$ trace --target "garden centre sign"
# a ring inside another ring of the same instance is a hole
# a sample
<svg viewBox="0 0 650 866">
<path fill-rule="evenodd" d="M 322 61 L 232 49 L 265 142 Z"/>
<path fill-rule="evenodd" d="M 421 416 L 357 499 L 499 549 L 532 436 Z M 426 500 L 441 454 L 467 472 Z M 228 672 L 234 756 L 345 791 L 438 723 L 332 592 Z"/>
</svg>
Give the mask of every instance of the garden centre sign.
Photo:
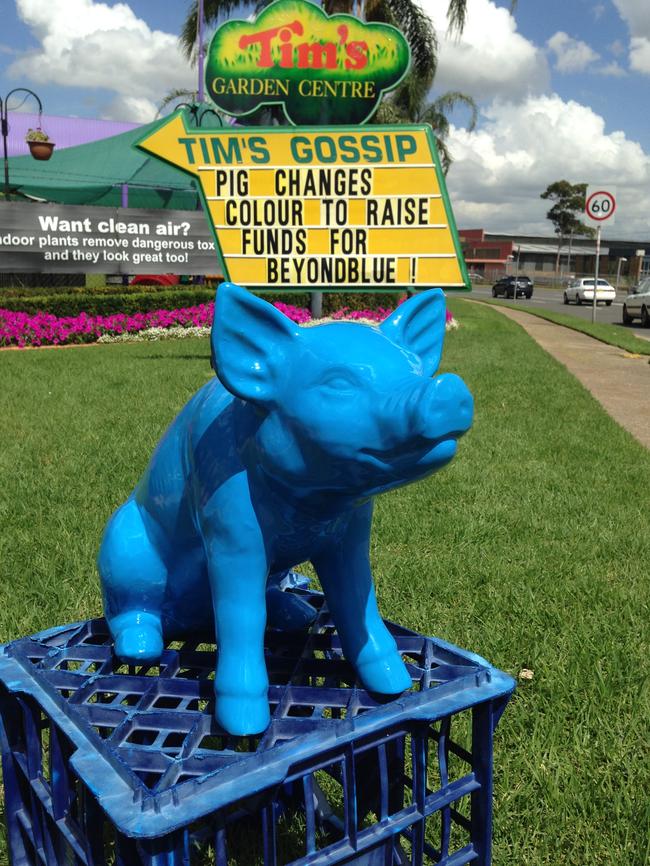
<svg viewBox="0 0 650 866">
<path fill-rule="evenodd" d="M 410 48 L 404 36 L 394 27 L 380 23 L 366 24 L 354 17 L 345 14 L 327 15 L 314 3 L 303 0 L 277 0 L 258 14 L 255 20 L 230 20 L 217 29 L 210 44 L 206 67 L 206 88 L 213 102 L 227 113 L 238 116 L 247 115 L 262 105 L 281 104 L 288 120 L 294 124 L 364 123 L 378 106 L 383 94 L 395 88 L 404 77 L 410 65 Z"/>
<path fill-rule="evenodd" d="M 249 288 L 291 288 L 316 289 L 418 287 L 463 287 L 468 285 L 463 257 L 432 133 L 429 126 L 303 127 L 197 129 L 187 126 L 181 113 L 177 113 L 137 144 L 144 150 L 184 170 L 198 180 L 226 278 Z"/>
<path fill-rule="evenodd" d="M 0 272 L 136 274 L 205 274 L 215 272 L 215 247 L 202 212 L 67 206 L 30 203 L 0 202 Z"/>
</svg>

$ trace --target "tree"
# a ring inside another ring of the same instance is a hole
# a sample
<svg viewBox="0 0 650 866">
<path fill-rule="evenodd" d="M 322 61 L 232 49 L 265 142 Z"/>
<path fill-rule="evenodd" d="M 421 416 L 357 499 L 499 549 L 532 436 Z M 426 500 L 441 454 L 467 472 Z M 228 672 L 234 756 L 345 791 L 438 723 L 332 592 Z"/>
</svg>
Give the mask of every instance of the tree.
<svg viewBox="0 0 650 866">
<path fill-rule="evenodd" d="M 572 239 L 576 234 L 593 238 L 594 230 L 582 223 L 578 216 L 584 213 L 587 184 L 572 184 L 565 180 L 559 180 L 549 185 L 539 197 L 555 202 L 546 215 L 553 225 L 555 233 L 558 237 L 558 248 L 556 260 L 556 271 L 559 270 L 561 248 L 566 238 Z"/>
<path fill-rule="evenodd" d="M 420 73 L 431 66 L 435 70 L 437 45 L 431 21 L 415 0 L 362 0 L 361 4 L 366 20 L 395 23 L 404 34 L 411 47 L 414 69 Z M 188 59 L 194 59 L 196 50 L 198 26 L 198 2 L 192 1 L 179 38 L 180 45 Z M 204 0 L 204 20 L 207 25 L 213 25 L 244 5 L 242 0 Z M 451 30 L 460 34 L 463 30 L 467 0 L 449 0 L 448 15 Z M 356 0 L 323 0 L 322 9 L 329 15 L 340 13 L 353 14 Z M 255 12 L 259 11 L 269 4 L 272 0 L 255 0 Z"/>
<path fill-rule="evenodd" d="M 467 126 L 469 132 L 475 128 L 478 110 L 474 100 L 467 95 L 457 92 L 446 92 L 430 103 L 426 101 L 427 91 L 417 83 L 417 79 L 411 78 L 404 82 L 392 97 L 385 98 L 373 119 L 377 123 L 426 123 L 430 125 L 435 135 L 443 171 L 446 174 L 452 162 L 452 157 L 446 144 L 446 140 L 450 126 L 447 112 L 460 104 L 464 105 L 471 111 L 471 118 Z"/>
<path fill-rule="evenodd" d="M 447 16 L 449 23 L 449 29 L 452 35 L 455 31 L 458 35 L 462 34 L 465 25 L 467 10 L 467 0 L 450 0 L 448 10 Z M 513 14 L 518 4 L 518 0 L 510 0 L 510 13 Z"/>
<path fill-rule="evenodd" d="M 420 79 L 428 79 L 432 82 L 437 60 L 437 42 L 431 21 L 415 0 L 365 0 L 365 16 L 367 20 L 394 24 L 401 30 L 409 43 L 412 55 L 412 72 Z M 179 38 L 181 48 L 189 60 L 196 60 L 198 23 L 198 2 L 192 2 Z M 239 0 L 204 0 L 204 21 L 208 26 L 217 24 L 219 20 L 228 16 L 244 4 Z M 329 15 L 341 13 L 353 14 L 355 0 L 323 0 L 322 8 Z M 450 0 L 449 13 L 450 27 L 457 26 L 453 24 L 452 11 L 458 5 L 464 6 L 468 0 Z M 269 4 L 272 0 L 256 0 L 255 11 L 258 12 Z"/>
<path fill-rule="evenodd" d="M 477 116 L 477 108 L 473 98 L 461 93 L 448 92 L 429 103 L 428 96 L 433 84 L 437 65 L 438 44 L 431 20 L 415 0 L 359 0 L 366 20 L 393 24 L 403 33 L 411 48 L 412 63 L 409 75 L 396 91 L 384 100 L 373 120 L 379 123 L 392 123 L 409 122 L 430 124 L 436 137 L 445 174 L 451 163 L 451 156 L 445 142 L 449 127 L 447 113 L 460 103 L 471 110 L 470 130 L 474 128 Z M 179 39 L 182 50 L 191 61 L 196 59 L 198 20 L 198 2 L 192 2 Z M 229 15 L 241 6 L 241 0 L 204 0 L 204 20 L 207 25 L 215 25 L 219 19 Z M 461 35 L 465 22 L 467 0 L 448 0 L 448 18 L 450 31 Z M 322 8 L 328 14 L 353 13 L 357 0 L 322 0 Z M 266 107 L 248 116 L 248 123 L 283 122 L 281 111 L 273 107 Z M 272 0 L 256 0 L 256 12 L 265 7 Z M 174 99 L 166 97 L 162 107 Z"/>
</svg>

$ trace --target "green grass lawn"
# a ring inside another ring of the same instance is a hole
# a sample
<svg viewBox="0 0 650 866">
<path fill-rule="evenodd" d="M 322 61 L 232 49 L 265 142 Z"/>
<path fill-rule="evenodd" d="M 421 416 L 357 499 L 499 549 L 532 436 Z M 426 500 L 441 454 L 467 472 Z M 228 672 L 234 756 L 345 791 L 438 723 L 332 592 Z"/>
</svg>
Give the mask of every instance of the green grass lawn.
<svg viewBox="0 0 650 866">
<path fill-rule="evenodd" d="M 450 304 L 462 327 L 448 336 L 442 367 L 462 374 L 476 397 L 476 419 L 454 462 L 438 476 L 379 498 L 372 549 L 380 606 L 385 616 L 476 651 L 515 676 L 525 667 L 535 672 L 532 681 L 522 681 L 496 732 L 494 863 L 498 866 L 641 866 L 648 863 L 650 765 L 647 746 L 650 733 L 648 567 L 650 548 L 650 455 L 604 413 L 587 392 L 516 325 L 488 307 L 453 298 Z M 207 340 L 1 353 L 0 546 L 0 640 L 5 641 L 57 624 L 102 613 L 94 561 L 104 522 L 133 486 L 159 436 L 186 398 L 210 376 Z"/>
<path fill-rule="evenodd" d="M 650 355 L 650 341 L 637 337 L 626 325 L 601 322 L 593 322 L 562 313 L 528 306 L 524 303 L 501 303 L 500 306 L 506 306 L 511 309 L 519 310 L 579 332 L 583 333 L 600 341 L 620 348 L 628 352 L 645 355 Z M 498 301 L 484 300 L 483 303 L 500 305 Z"/>
</svg>

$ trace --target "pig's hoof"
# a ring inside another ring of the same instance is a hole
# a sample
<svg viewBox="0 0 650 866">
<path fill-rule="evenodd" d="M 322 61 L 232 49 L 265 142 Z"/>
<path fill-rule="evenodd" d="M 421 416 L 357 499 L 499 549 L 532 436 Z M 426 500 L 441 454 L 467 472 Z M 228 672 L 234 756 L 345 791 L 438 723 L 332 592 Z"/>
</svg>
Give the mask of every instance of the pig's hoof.
<svg viewBox="0 0 650 866">
<path fill-rule="evenodd" d="M 242 736 L 262 733 L 268 726 L 270 722 L 270 714 L 268 700 L 265 696 L 261 698 L 230 695 L 216 695 L 215 717 L 218 724 L 231 735 Z"/>
<path fill-rule="evenodd" d="M 160 628 L 142 623 L 123 628 L 117 635 L 115 641 L 115 652 L 118 657 L 128 662 L 138 663 L 158 661 L 163 653 L 163 642 Z"/>
<path fill-rule="evenodd" d="M 398 653 L 393 653 L 380 658 L 359 664 L 357 670 L 360 678 L 365 687 L 370 691 L 382 694 L 398 694 L 412 687 L 412 680 L 401 657 Z"/>
</svg>

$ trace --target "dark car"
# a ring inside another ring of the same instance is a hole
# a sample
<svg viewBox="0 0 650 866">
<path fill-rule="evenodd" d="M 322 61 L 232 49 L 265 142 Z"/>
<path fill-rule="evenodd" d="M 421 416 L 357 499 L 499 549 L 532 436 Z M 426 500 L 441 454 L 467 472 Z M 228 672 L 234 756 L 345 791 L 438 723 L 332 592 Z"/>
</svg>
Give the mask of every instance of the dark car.
<svg viewBox="0 0 650 866">
<path fill-rule="evenodd" d="M 492 296 L 495 297 L 502 295 L 506 298 L 514 298 L 514 294 L 515 276 L 506 276 L 498 280 L 492 287 Z M 528 276 L 518 276 L 516 279 L 516 292 L 517 296 L 525 296 L 528 300 L 533 296 L 533 282 Z"/>
</svg>

